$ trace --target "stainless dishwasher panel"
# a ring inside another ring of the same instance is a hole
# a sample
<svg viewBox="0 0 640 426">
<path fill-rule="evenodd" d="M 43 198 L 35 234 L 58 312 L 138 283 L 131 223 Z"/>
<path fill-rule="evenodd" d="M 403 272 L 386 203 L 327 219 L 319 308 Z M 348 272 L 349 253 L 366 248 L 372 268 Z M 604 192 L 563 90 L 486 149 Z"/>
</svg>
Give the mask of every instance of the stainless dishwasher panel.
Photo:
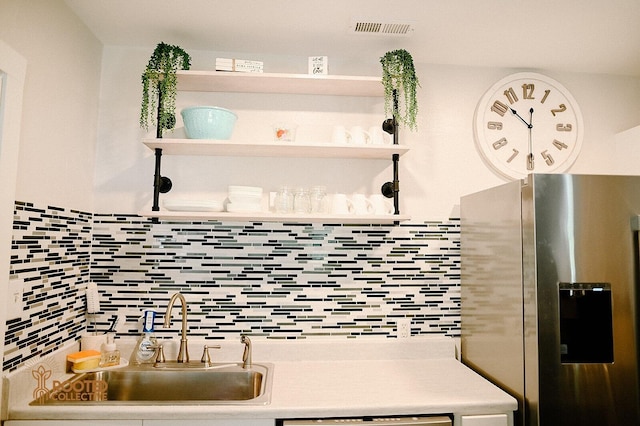
<svg viewBox="0 0 640 426">
<path fill-rule="evenodd" d="M 420 426 L 424 425 L 433 426 L 451 426 L 452 422 L 451 418 L 444 416 L 408 416 L 404 417 L 392 417 L 376 418 L 372 417 L 360 418 L 337 418 L 325 419 L 303 420 L 284 420 L 281 426 L 304 426 L 317 425 L 328 426 L 339 425 L 346 426 L 344 425 L 380 426 L 384 425 L 389 426 Z"/>
</svg>

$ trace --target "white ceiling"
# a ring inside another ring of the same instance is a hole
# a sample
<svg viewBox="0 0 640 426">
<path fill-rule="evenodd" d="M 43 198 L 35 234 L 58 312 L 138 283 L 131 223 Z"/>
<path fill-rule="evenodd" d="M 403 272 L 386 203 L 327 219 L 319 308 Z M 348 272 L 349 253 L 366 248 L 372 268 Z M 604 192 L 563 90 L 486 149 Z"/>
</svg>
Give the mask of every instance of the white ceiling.
<svg viewBox="0 0 640 426">
<path fill-rule="evenodd" d="M 319 55 L 376 59 L 389 50 L 403 48 L 410 52 L 418 63 L 539 69 L 640 76 L 640 0 L 256 0 L 65 0 L 68 4 L 105 45 L 137 46 L 154 47 L 160 41 L 180 45 L 184 49 L 308 56 Z M 415 29 L 407 36 L 393 36 L 349 34 L 353 20 L 411 23 Z"/>
</svg>

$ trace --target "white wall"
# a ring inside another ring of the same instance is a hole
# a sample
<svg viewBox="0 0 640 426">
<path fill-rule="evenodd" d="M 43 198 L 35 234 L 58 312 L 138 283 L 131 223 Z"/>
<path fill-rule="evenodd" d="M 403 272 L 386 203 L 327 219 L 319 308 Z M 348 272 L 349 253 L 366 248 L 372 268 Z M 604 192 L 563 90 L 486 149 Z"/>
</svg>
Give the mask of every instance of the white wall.
<svg viewBox="0 0 640 426">
<path fill-rule="evenodd" d="M 459 196 L 504 182 L 484 165 L 474 145 L 472 123 L 475 107 L 482 94 L 497 80 L 521 69 L 496 69 L 417 64 L 421 84 L 419 104 L 419 130 L 413 133 L 401 131 L 401 141 L 412 148 L 400 161 L 401 211 L 419 221 L 443 219 L 457 214 Z M 141 93 L 140 76 L 153 50 L 152 46 L 146 49 L 106 47 L 104 57 L 96 172 L 96 212 L 134 213 L 150 206 L 152 192 L 153 154 L 139 142 L 145 133 L 137 127 Z M 167 196 L 195 194 L 213 198 L 224 198 L 227 184 L 259 185 L 273 191 L 282 183 L 309 185 L 325 183 L 331 192 L 376 191 L 391 175 L 391 166 L 385 161 L 371 163 L 336 160 L 240 158 L 201 158 L 164 156 L 162 173 L 173 180 L 174 188 Z M 232 139 L 251 138 L 262 141 L 269 138 L 270 124 L 283 118 L 299 123 L 298 140 L 328 141 L 332 125 L 379 124 L 384 119 L 382 100 L 364 100 L 324 97 L 183 92 L 178 94 L 177 109 L 196 104 L 218 105 L 235 110 L 240 116 Z M 586 128 L 583 151 L 570 173 L 617 173 L 613 143 L 615 134 L 640 124 L 640 79 L 625 77 L 532 70 L 545 73 L 563 83 L 572 93 L 581 107 Z M 306 72 L 306 58 L 246 56 L 241 53 L 192 51 L 192 69 L 213 69 L 216 56 L 264 60 L 266 72 Z M 332 74 L 380 75 L 378 58 L 358 62 L 344 58 L 329 58 L 329 69 Z M 178 130 L 164 137 L 183 137 L 182 129 Z M 179 115 L 177 128 L 183 126 Z"/>
<path fill-rule="evenodd" d="M 150 205 L 154 155 L 139 142 L 145 133 L 137 126 L 141 93 L 140 76 L 154 48 L 105 47 L 103 56 L 101 45 L 61 1 L 35 1 L 0 0 L 0 37 L 27 59 L 28 65 L 16 199 L 89 211 L 134 213 Z M 473 144 L 472 117 L 477 102 L 487 88 L 505 75 L 522 70 L 417 64 L 421 85 L 419 131 L 401 133 L 401 142 L 410 145 L 411 151 L 401 159 L 401 210 L 419 221 L 445 218 L 455 212 L 460 195 L 502 183 L 483 163 Z M 227 184 L 261 185 L 271 191 L 283 183 L 310 185 L 325 182 L 331 191 L 375 191 L 392 175 L 387 161 L 303 160 L 164 157 L 163 172 L 174 180 L 174 189 L 168 196 L 197 193 L 223 198 Z M 299 139 L 327 140 L 332 125 L 377 124 L 384 119 L 381 100 L 322 97 L 182 93 L 178 99 L 178 108 L 198 103 L 227 106 L 241 114 L 234 136 L 260 139 L 269 138 L 270 124 L 283 118 L 299 122 Z M 640 124 L 640 78 L 622 77 L 536 70 L 562 81 L 581 105 L 586 128 L 583 153 L 570 171 L 574 173 L 634 173 L 633 165 L 620 168 L 616 162 L 614 135 Z M 329 69 L 332 74 L 380 75 L 378 58 L 362 59 L 355 56 L 348 58 L 330 57 Z M 306 57 L 248 57 L 264 61 L 267 72 L 306 72 Z M 193 69 L 212 69 L 217 56 L 247 57 L 244 53 L 192 51 Z"/>
<path fill-rule="evenodd" d="M 0 180 L 5 186 L 0 193 L 0 277 L 8 277 L 10 268 L 11 236 L 13 229 L 13 213 L 15 191 L 16 169 L 18 154 L 23 92 L 26 69 L 26 61 L 12 49 L 0 40 Z M 6 324 L 3 320 L 13 304 L 13 289 L 3 280 L 0 289 L 1 298 L 0 307 L 0 353 L 4 353 L 4 334 L 6 330 Z M 0 383 L 0 395 L 2 392 L 2 383 Z"/>
<path fill-rule="evenodd" d="M 27 63 L 16 195 L 19 200 L 92 212 L 93 208 L 93 181 L 98 110 L 98 100 L 102 46 L 99 42 L 62 0 L 0 0 L 0 38 L 26 59 Z"/>
</svg>

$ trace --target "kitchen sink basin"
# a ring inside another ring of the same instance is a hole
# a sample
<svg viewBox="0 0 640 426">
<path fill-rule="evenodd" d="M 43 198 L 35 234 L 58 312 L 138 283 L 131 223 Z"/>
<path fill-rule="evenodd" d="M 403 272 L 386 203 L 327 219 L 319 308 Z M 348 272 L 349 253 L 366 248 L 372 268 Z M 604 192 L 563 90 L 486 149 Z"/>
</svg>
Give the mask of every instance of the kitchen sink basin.
<svg viewBox="0 0 640 426">
<path fill-rule="evenodd" d="M 78 374 L 63 383 L 55 382 L 52 390 L 42 397 L 31 402 L 31 405 L 124 404 L 130 405 L 185 404 L 242 404 L 261 405 L 270 403 L 273 368 L 272 364 L 255 364 L 245 370 L 240 363 L 215 365 L 207 368 L 191 368 L 183 366 L 172 368 L 155 368 L 151 366 L 140 366 Z"/>
</svg>

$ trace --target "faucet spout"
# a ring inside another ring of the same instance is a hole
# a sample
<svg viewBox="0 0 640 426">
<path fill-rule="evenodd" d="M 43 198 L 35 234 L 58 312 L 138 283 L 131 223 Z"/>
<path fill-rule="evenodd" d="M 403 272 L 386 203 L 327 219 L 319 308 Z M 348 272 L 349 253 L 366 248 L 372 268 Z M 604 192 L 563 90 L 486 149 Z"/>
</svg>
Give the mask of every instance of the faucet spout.
<svg viewBox="0 0 640 426">
<path fill-rule="evenodd" d="M 183 295 L 178 292 L 173 295 L 170 300 L 165 313 L 165 317 L 163 327 L 165 328 L 169 328 L 171 323 L 171 318 L 172 308 L 176 300 L 179 299 L 181 303 L 182 327 L 179 353 L 177 359 L 177 363 L 188 363 L 189 359 L 187 343 L 187 303 Z"/>
<path fill-rule="evenodd" d="M 246 369 L 251 368 L 252 364 L 252 351 L 251 342 L 248 336 L 244 335 L 241 335 L 241 342 L 245 345 L 242 358 L 243 362 L 243 368 Z"/>
</svg>

